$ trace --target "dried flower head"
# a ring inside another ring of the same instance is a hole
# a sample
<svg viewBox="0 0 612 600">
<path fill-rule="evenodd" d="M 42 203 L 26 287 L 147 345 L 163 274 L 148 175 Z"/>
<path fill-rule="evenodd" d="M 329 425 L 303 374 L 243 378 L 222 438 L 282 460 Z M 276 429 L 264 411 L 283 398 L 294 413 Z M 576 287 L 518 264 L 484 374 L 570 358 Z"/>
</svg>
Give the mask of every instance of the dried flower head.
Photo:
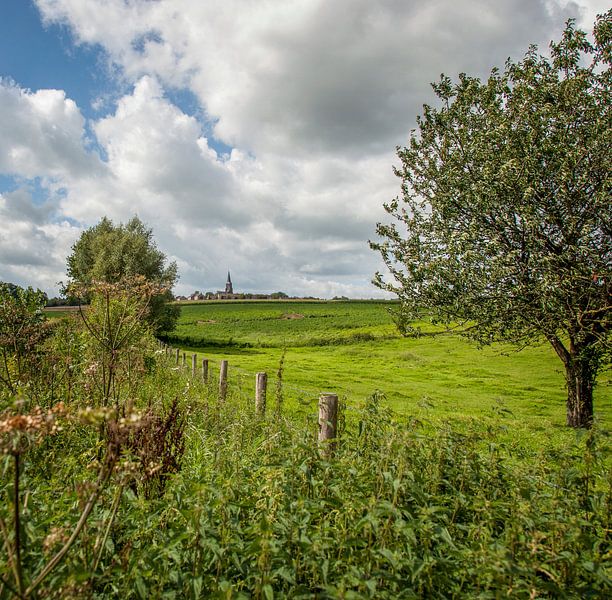
<svg viewBox="0 0 612 600">
<path fill-rule="evenodd" d="M 0 419 L 0 452 L 7 453 L 20 452 L 26 443 L 39 443 L 45 436 L 55 434 L 61 430 L 61 426 L 58 422 L 58 418 L 66 416 L 66 410 L 65 405 L 61 402 L 44 412 L 39 406 L 27 413 L 5 414 Z"/>
<path fill-rule="evenodd" d="M 43 542 L 43 551 L 48 554 L 54 550 L 57 546 L 62 545 L 67 541 L 69 537 L 69 533 L 67 529 L 63 527 L 52 527 L 49 533 L 46 537 Z"/>
</svg>

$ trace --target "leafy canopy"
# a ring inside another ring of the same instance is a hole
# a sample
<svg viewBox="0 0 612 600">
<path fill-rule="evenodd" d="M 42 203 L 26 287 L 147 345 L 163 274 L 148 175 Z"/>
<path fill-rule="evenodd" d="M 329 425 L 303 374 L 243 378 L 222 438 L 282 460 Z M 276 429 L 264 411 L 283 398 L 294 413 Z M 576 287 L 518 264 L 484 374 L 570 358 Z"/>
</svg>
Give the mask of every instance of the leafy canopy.
<svg viewBox="0 0 612 600">
<path fill-rule="evenodd" d="M 370 245 L 381 253 L 393 279 L 389 283 L 377 272 L 374 284 L 400 296 L 403 327 L 409 330 L 411 320 L 427 314 L 439 322 L 470 324 L 467 333 L 480 342 L 507 341 L 521 346 L 547 338 L 567 367 L 585 371 L 577 377 L 591 381 L 610 349 L 609 340 L 612 279 L 612 220 L 610 211 L 612 126 L 612 107 L 610 62 L 612 54 L 612 10 L 596 20 L 593 45 L 569 20 L 559 43 L 551 43 L 550 58 L 539 55 L 533 46 L 519 63 L 507 62 L 502 73 L 495 68 L 486 82 L 462 73 L 455 84 L 445 75 L 433 86 L 439 106 L 425 106 L 407 147 L 398 149 L 402 195 L 384 207 L 394 220 L 376 227 L 381 240 Z"/>
<path fill-rule="evenodd" d="M 43 311 L 47 300 L 46 294 L 42 291 L 31 287 L 23 288 L 14 284 L 0 281 L 0 347 L 5 348 L 10 351 L 23 354 L 33 347 L 32 338 L 46 318 Z"/>
<path fill-rule="evenodd" d="M 74 245 L 71 254 L 68 258 L 68 274 L 73 283 L 86 286 L 91 286 L 98 283 L 115 283 L 141 276 L 148 281 L 159 285 L 161 291 L 150 300 L 150 320 L 156 331 L 167 331 L 173 328 L 178 317 L 178 308 L 167 303 L 172 299 L 171 289 L 178 277 L 176 262 L 166 263 L 166 255 L 157 248 L 152 232 L 138 217 L 134 217 L 126 224 L 114 225 L 112 221 L 105 217 L 95 226 L 85 231 Z"/>
</svg>

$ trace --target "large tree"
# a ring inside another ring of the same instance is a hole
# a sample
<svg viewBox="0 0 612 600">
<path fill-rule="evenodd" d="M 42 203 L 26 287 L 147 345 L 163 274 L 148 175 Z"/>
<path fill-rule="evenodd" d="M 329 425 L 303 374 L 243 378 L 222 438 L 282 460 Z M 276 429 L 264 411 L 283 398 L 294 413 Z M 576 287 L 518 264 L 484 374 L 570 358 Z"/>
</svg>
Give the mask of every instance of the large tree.
<svg viewBox="0 0 612 600">
<path fill-rule="evenodd" d="M 574 427 L 590 427 L 593 416 L 593 390 L 599 369 L 609 360 L 612 293 L 612 230 L 611 197 L 612 99 L 611 89 L 612 13 L 597 17 L 592 41 L 569 20 L 560 41 L 550 45 L 550 57 L 541 56 L 533 46 L 519 63 L 507 62 L 503 71 L 493 70 L 487 81 L 461 74 L 456 84 L 444 75 L 433 88 L 438 99 L 436 107 L 426 105 L 407 146 L 398 149 L 402 195 L 384 207 L 395 220 L 376 226 L 381 240 L 370 245 L 380 252 L 393 278 L 389 282 L 378 272 L 374 281 L 380 288 L 396 293 L 401 301 L 400 316 L 406 329 L 414 319 L 428 315 L 441 324 L 464 324 L 464 332 L 481 343 L 510 342 L 520 347 L 548 340 L 565 366 L 567 388 L 567 424 Z"/>
<path fill-rule="evenodd" d="M 179 308 L 168 303 L 173 299 L 171 289 L 177 279 L 177 268 L 174 262 L 166 264 L 166 255 L 158 249 L 153 239 L 152 229 L 146 227 L 138 217 L 134 217 L 126 224 L 114 225 L 112 221 L 105 217 L 95 226 L 83 232 L 78 241 L 73 245 L 71 254 L 68 258 L 68 274 L 72 282 L 86 287 L 98 282 L 117 283 L 126 279 L 141 276 L 150 282 L 158 285 L 161 290 L 150 299 L 150 321 L 156 332 L 169 331 L 175 326 Z"/>
</svg>

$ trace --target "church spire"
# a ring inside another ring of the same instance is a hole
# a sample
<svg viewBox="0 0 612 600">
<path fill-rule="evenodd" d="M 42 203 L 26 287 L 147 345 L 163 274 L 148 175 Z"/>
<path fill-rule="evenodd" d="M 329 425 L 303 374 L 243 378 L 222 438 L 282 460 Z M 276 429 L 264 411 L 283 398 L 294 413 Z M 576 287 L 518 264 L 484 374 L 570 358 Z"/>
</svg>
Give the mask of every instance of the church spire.
<svg viewBox="0 0 612 600">
<path fill-rule="evenodd" d="M 225 293 L 229 294 L 233 294 L 233 287 L 230 275 L 230 274 L 229 270 L 228 273 L 227 280 L 225 288 Z"/>
</svg>

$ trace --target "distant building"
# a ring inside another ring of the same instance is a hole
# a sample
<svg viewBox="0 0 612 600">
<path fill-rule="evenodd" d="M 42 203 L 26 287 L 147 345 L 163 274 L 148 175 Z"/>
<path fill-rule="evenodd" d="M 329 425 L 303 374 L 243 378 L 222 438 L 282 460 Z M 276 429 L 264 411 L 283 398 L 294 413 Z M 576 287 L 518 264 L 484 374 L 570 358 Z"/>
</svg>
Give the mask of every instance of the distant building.
<svg viewBox="0 0 612 600">
<path fill-rule="evenodd" d="M 230 300 L 237 299 L 241 299 L 245 296 L 242 294 L 235 294 L 233 290 L 233 285 L 231 279 L 230 272 L 228 271 L 227 279 L 224 291 L 217 291 L 215 295 L 215 299 L 219 300 L 223 300 L 230 299 Z"/>
<path fill-rule="evenodd" d="M 211 291 L 204 293 L 197 290 L 188 297 L 182 296 L 178 296 L 174 299 L 178 301 L 183 301 L 190 300 L 194 301 L 209 300 L 260 300 L 283 299 L 288 298 L 287 294 L 280 292 L 276 292 L 271 294 L 251 293 L 234 293 L 230 272 L 228 270 L 227 279 L 224 290 Z"/>
</svg>

